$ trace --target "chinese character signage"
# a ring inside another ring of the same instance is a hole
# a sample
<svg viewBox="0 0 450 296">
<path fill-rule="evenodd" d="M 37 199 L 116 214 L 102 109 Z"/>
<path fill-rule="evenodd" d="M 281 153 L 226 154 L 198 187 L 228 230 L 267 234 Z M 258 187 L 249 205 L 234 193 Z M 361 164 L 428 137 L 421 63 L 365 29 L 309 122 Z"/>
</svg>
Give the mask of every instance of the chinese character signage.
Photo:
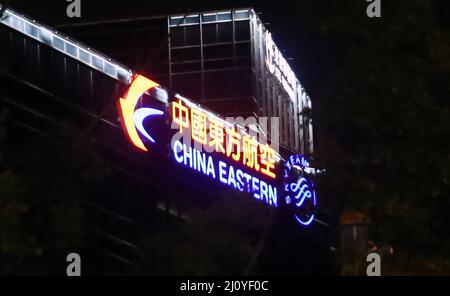
<svg viewBox="0 0 450 296">
<path fill-rule="evenodd" d="M 275 151 L 267 144 L 261 144 L 256 139 L 241 131 L 234 125 L 196 106 L 189 106 L 185 103 L 187 100 L 177 94 L 177 99 L 170 104 L 171 118 L 179 137 L 183 137 L 184 141 L 178 140 L 173 141 L 172 149 L 175 160 L 179 163 L 237 190 L 252 193 L 253 197 L 262 201 L 269 205 L 278 207 L 278 191 L 275 180 L 277 176 L 275 170 L 276 164 L 279 160 Z M 193 147 L 185 142 L 190 137 L 194 143 Z M 186 130 L 191 132 L 187 135 L 182 133 Z"/>
<path fill-rule="evenodd" d="M 152 153 L 152 149 L 163 142 L 170 151 L 171 159 L 177 166 L 181 166 L 201 178 L 207 178 L 222 186 L 248 194 L 256 200 L 274 208 L 281 207 L 290 209 L 296 221 L 302 225 L 309 225 L 313 222 L 316 203 L 314 187 L 305 170 L 309 165 L 303 157 L 293 155 L 287 161 L 265 141 L 258 140 L 255 136 L 251 136 L 243 126 L 225 120 L 178 94 L 174 94 L 147 78 L 137 75 L 124 96 L 120 98 L 118 106 L 123 128 L 134 146 L 147 153 Z"/>
</svg>

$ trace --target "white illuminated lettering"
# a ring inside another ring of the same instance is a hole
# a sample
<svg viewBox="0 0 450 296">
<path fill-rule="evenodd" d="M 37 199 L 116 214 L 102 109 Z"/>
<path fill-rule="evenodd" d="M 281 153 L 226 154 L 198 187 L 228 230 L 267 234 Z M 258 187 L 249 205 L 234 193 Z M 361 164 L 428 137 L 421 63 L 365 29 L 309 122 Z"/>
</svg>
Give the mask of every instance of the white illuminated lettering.
<svg viewBox="0 0 450 296">
<path fill-rule="evenodd" d="M 254 192 L 253 196 L 257 199 L 260 199 L 259 188 L 259 179 L 255 178 L 252 178 L 252 189 Z"/>
<path fill-rule="evenodd" d="M 244 183 L 242 179 L 244 176 L 244 175 L 242 171 L 243 170 L 238 169 L 236 172 L 237 186 L 240 191 L 243 191 L 244 189 Z"/>
<path fill-rule="evenodd" d="M 226 177 L 226 163 L 219 161 L 219 178 L 222 183 L 227 184 L 228 184 Z"/>
<path fill-rule="evenodd" d="M 277 206 L 277 189 L 270 184 L 253 176 L 222 161 L 218 161 L 219 170 L 218 171 L 220 182 L 226 185 L 242 192 L 247 188 L 248 193 L 253 193 L 253 197 L 271 206 Z M 215 162 L 213 157 L 186 145 L 181 143 L 179 140 L 175 140 L 172 147 L 174 157 L 177 163 L 181 164 L 216 180 Z"/>
<path fill-rule="evenodd" d="M 204 174 L 206 174 L 206 156 L 205 154 L 198 151 L 197 152 L 197 167 L 199 171 L 200 171 Z"/>
<path fill-rule="evenodd" d="M 175 158 L 178 163 L 182 163 L 183 161 L 183 155 L 179 153 L 182 152 L 183 148 L 183 146 L 181 142 L 179 141 L 175 141 L 174 144 L 173 150 L 174 156 Z"/>
<path fill-rule="evenodd" d="M 183 151 L 184 164 L 187 165 L 187 159 L 189 159 L 189 167 L 193 168 L 192 167 L 192 162 L 193 164 L 192 157 L 192 150 L 190 146 L 187 150 L 186 147 L 186 145 L 183 145 L 184 148 Z"/>
<path fill-rule="evenodd" d="M 266 201 L 266 203 L 269 203 L 267 191 L 268 190 L 267 183 L 261 180 L 260 183 L 260 197 L 261 199 Z"/>
<path fill-rule="evenodd" d="M 249 174 L 245 173 L 244 174 L 244 178 L 246 179 L 247 191 L 250 192 L 251 192 L 252 188 L 251 187 L 251 178 L 252 178 Z"/>
<path fill-rule="evenodd" d="M 233 166 L 230 165 L 229 167 L 228 178 L 228 185 L 231 185 L 232 184 L 234 188 L 238 188 L 237 187 L 235 179 L 235 175 Z"/>
<path fill-rule="evenodd" d="M 206 173 L 209 177 L 210 176 L 215 179 L 216 177 L 213 161 L 211 156 L 208 156 L 207 167 L 207 171 Z"/>
<path fill-rule="evenodd" d="M 277 201 L 277 188 L 269 185 L 268 189 L 269 193 L 269 204 L 271 205 L 278 206 Z"/>
<path fill-rule="evenodd" d="M 192 153 L 191 152 L 192 158 L 192 166 L 191 166 L 195 171 L 197 168 L 197 163 L 196 158 L 197 154 L 197 150 L 196 150 L 193 148 L 189 147 L 189 149 Z"/>
</svg>

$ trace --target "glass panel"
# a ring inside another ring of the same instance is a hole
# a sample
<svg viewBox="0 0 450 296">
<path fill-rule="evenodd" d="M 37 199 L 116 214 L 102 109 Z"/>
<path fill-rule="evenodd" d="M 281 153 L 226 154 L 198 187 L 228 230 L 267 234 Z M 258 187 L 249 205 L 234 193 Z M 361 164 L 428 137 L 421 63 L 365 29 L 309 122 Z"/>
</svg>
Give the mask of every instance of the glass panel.
<svg viewBox="0 0 450 296">
<path fill-rule="evenodd" d="M 231 12 L 218 12 L 217 15 L 217 20 L 220 21 L 231 20 Z"/>
<path fill-rule="evenodd" d="M 183 24 L 184 18 L 183 16 L 177 16 L 175 17 L 170 17 L 169 22 L 170 26 L 177 26 L 181 24 Z"/>
<path fill-rule="evenodd" d="M 199 17 L 198 15 L 195 15 L 191 16 L 187 16 L 185 19 L 185 24 L 198 24 L 199 22 Z"/>
<path fill-rule="evenodd" d="M 51 46 L 51 34 L 48 30 L 41 28 L 39 34 L 40 40 L 44 43 Z"/>
<path fill-rule="evenodd" d="M 92 56 L 93 63 L 94 67 L 98 69 L 103 70 L 103 60 L 95 56 Z"/>
<path fill-rule="evenodd" d="M 198 26 L 188 26 L 184 28 L 185 30 L 185 45 L 195 45 L 200 44 L 200 27 Z"/>
<path fill-rule="evenodd" d="M 251 50 L 250 43 L 239 43 L 237 44 L 236 45 L 236 56 L 241 57 L 246 56 L 250 56 L 251 54 Z"/>
<path fill-rule="evenodd" d="M 248 19 L 249 17 L 249 11 L 247 10 L 243 11 L 236 11 L 234 12 L 234 16 L 235 20 L 242 19 Z"/>
<path fill-rule="evenodd" d="M 13 17 L 11 21 L 11 23 L 12 27 L 20 31 L 23 31 L 23 21 L 15 17 Z"/>
<path fill-rule="evenodd" d="M 203 25 L 202 29 L 203 37 L 203 43 L 207 44 L 208 43 L 212 43 L 217 42 L 217 37 L 216 24 L 205 24 L 207 25 Z"/>
<path fill-rule="evenodd" d="M 240 70 L 236 70 L 235 74 L 238 78 L 236 81 L 236 87 L 238 96 L 251 96 L 252 90 L 252 74 L 251 69 L 238 69 Z"/>
<path fill-rule="evenodd" d="M 183 46 L 184 44 L 184 27 L 174 27 L 170 29 L 170 42 L 171 46 Z"/>
<path fill-rule="evenodd" d="M 250 39 L 250 28 L 249 21 L 238 21 L 240 22 L 235 22 L 235 38 L 237 41 L 248 40 Z"/>
<path fill-rule="evenodd" d="M 115 76 L 116 76 L 116 74 L 115 67 L 109 63 L 105 63 L 105 72 L 110 75 Z"/>
<path fill-rule="evenodd" d="M 59 37 L 53 36 L 53 40 L 52 45 L 57 49 L 64 51 L 64 42 L 65 44 L 64 40 L 60 39 Z"/>
<path fill-rule="evenodd" d="M 214 13 L 211 13 L 207 14 L 203 14 L 202 17 L 202 22 L 215 22 L 216 20 L 216 14 Z"/>
<path fill-rule="evenodd" d="M 205 73 L 205 96 L 208 98 L 220 98 L 231 97 L 233 94 L 233 83 L 234 79 L 233 75 L 233 71 L 216 71 L 210 72 Z"/>
<path fill-rule="evenodd" d="M 193 60 L 200 60 L 200 48 L 196 47 L 197 48 L 193 48 L 173 49 L 172 52 L 172 62 L 177 62 Z"/>
<path fill-rule="evenodd" d="M 28 23 L 25 23 L 25 33 L 36 38 L 38 37 L 38 29 L 34 26 Z"/>
<path fill-rule="evenodd" d="M 201 78 L 200 74 L 184 74 L 182 75 L 173 75 L 172 78 L 173 88 L 180 92 L 183 96 L 187 96 L 191 99 L 196 100 L 200 99 L 201 93 Z"/>
<path fill-rule="evenodd" d="M 231 44 L 229 45 L 221 45 L 209 46 L 204 48 L 204 59 L 221 58 L 232 57 L 233 55 L 233 48 Z"/>
<path fill-rule="evenodd" d="M 90 57 L 89 53 L 88 53 L 85 51 L 80 49 L 79 52 L 79 57 L 81 60 L 82 61 L 86 63 L 90 64 Z"/>
<path fill-rule="evenodd" d="M 216 69 L 231 68 L 233 67 L 233 60 L 231 59 L 222 59 L 224 60 L 206 61 L 205 60 L 204 66 L 206 70 Z"/>
<path fill-rule="evenodd" d="M 201 63 L 199 62 L 194 62 L 190 63 L 174 64 L 172 66 L 172 73 L 189 72 L 196 71 L 200 71 L 201 69 Z"/>
<path fill-rule="evenodd" d="M 233 30 L 231 21 L 226 23 L 221 23 L 217 24 L 218 30 L 218 41 L 221 42 L 231 42 L 233 38 Z"/>
<path fill-rule="evenodd" d="M 66 52 L 70 55 L 74 57 L 77 57 L 77 48 L 74 46 L 68 43 L 66 43 Z"/>
</svg>

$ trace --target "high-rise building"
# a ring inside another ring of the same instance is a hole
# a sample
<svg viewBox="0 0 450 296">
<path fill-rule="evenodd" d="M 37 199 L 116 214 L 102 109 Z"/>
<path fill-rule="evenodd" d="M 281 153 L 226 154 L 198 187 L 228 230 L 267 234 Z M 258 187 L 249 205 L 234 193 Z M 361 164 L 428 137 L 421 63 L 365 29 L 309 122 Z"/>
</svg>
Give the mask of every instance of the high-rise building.
<svg viewBox="0 0 450 296">
<path fill-rule="evenodd" d="M 6 165 L 28 154 L 28 146 L 38 138 L 61 142 L 76 149 L 80 146 L 90 147 L 100 161 L 107 162 L 111 170 L 108 179 L 98 184 L 89 184 L 83 194 L 82 201 L 88 226 L 84 244 L 87 252 L 96 254 L 86 262 L 92 273 L 130 271 L 139 258 L 139 239 L 142 233 L 154 231 L 167 221 L 185 223 L 190 208 L 214 201 L 219 191 L 227 194 L 229 188 L 200 177 L 182 168 L 171 170 L 176 164 L 164 157 L 159 158 L 136 152 L 124 136 L 117 108 L 118 99 L 126 92 L 138 72 L 188 97 L 190 101 L 198 103 L 226 116 L 280 116 L 281 154 L 289 156 L 292 152 L 309 155 L 312 151 L 312 126 L 307 114 L 311 104 L 307 95 L 259 19 L 252 9 L 240 9 L 183 15 L 163 16 L 84 23 L 62 27 L 56 30 L 8 8 L 0 20 L 0 110 L 8 109 L 7 128 L 7 145 L 0 147 Z M 333 229 L 327 224 L 329 216 L 318 208 L 314 218 L 316 223 L 306 229 L 293 226 L 291 217 L 280 215 L 272 222 L 270 233 L 265 236 L 260 271 L 268 274 L 301 273 L 331 273 L 330 239 Z"/>
<path fill-rule="evenodd" d="M 272 36 L 252 8 L 202 12 L 178 15 L 157 16 L 89 22 L 60 26 L 59 29 L 150 77 L 211 109 L 225 116 L 244 117 L 253 116 L 257 118 L 266 117 L 268 121 L 265 132 L 284 149 L 310 155 L 313 151 L 313 127 L 311 117 L 311 100 L 283 55 L 274 42 Z M 270 117 L 279 117 L 279 127 L 272 128 L 280 134 L 271 134 Z"/>
</svg>

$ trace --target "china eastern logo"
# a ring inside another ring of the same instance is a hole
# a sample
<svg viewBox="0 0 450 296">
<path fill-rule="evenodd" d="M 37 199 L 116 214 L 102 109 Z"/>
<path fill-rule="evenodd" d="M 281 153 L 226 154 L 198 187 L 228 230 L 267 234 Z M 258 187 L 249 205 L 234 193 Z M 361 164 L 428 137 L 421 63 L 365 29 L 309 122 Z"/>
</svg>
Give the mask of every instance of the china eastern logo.
<svg viewBox="0 0 450 296">
<path fill-rule="evenodd" d="M 146 107 L 136 109 L 137 104 L 144 93 L 154 88 L 159 86 L 159 84 L 141 75 L 137 75 L 133 81 L 124 97 L 119 99 L 119 111 L 124 129 L 131 141 L 135 146 L 144 151 L 148 151 L 138 133 L 138 132 L 152 143 L 155 143 L 155 139 L 151 135 L 144 127 L 144 121 L 148 118 L 156 116 L 161 116 L 165 113 L 160 110 Z"/>
<path fill-rule="evenodd" d="M 310 225 L 313 221 L 315 217 L 315 209 L 317 205 L 316 195 L 314 183 L 312 181 L 309 176 L 309 171 L 310 169 L 308 161 L 302 156 L 298 155 L 291 155 L 288 161 L 286 162 L 284 170 L 284 181 L 285 203 L 294 213 L 295 220 L 300 224 L 306 226 Z"/>
<path fill-rule="evenodd" d="M 225 120 L 185 98 L 162 87 L 157 83 L 141 75 L 136 75 L 124 96 L 119 99 L 118 107 L 122 125 L 126 134 L 135 147 L 147 152 L 149 147 L 159 152 L 171 149 L 170 157 L 174 160 L 173 164 L 186 167 L 194 174 L 202 175 L 220 186 L 225 186 L 243 193 L 268 206 L 285 210 L 301 225 L 306 226 L 314 222 L 317 201 L 314 185 L 311 178 L 315 169 L 311 168 L 304 157 L 296 154 L 291 156 L 286 160 L 266 142 L 261 142 L 234 123 Z M 162 154 L 155 152 L 154 156 Z M 169 96 L 175 97 L 170 101 Z M 279 174 L 284 170 L 284 175 Z"/>
</svg>

